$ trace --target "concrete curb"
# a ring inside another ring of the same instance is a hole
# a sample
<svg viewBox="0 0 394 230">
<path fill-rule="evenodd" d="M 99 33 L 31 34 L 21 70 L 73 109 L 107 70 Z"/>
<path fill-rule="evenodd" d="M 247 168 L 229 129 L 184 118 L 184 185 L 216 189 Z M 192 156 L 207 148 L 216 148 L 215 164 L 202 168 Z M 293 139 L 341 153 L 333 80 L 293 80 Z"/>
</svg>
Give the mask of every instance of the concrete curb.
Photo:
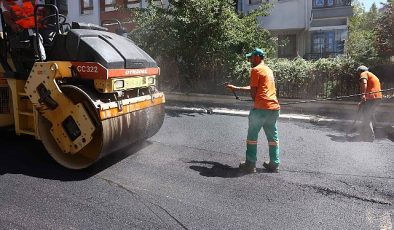
<svg viewBox="0 0 394 230">
<path fill-rule="evenodd" d="M 221 95 L 203 94 L 191 93 L 165 92 L 166 98 L 169 105 L 165 106 L 171 110 L 178 110 L 183 112 L 210 113 L 229 115 L 247 116 L 252 105 L 252 102 L 246 102 L 235 100 L 234 95 Z M 295 104 L 281 106 L 281 114 L 280 119 L 292 120 L 299 120 L 308 121 L 315 124 L 331 124 L 334 122 L 339 125 L 344 124 L 353 123 L 357 106 L 357 102 L 341 101 L 319 101 L 319 102 Z M 379 118 L 378 125 L 382 125 L 386 127 L 394 126 L 394 103 L 382 103 L 377 112 Z M 300 100 L 288 99 L 281 99 L 280 103 L 295 102 Z M 177 106 L 181 104 L 184 106 Z M 174 106 L 170 104 L 176 104 Z"/>
<path fill-rule="evenodd" d="M 318 125 L 330 126 L 334 126 L 338 127 L 342 126 L 347 127 L 360 123 L 360 121 L 355 121 L 355 109 L 357 106 L 357 102 L 339 101 L 320 101 L 318 102 L 281 106 L 281 111 L 280 120 L 293 120 L 307 122 Z M 234 96 L 198 94 L 188 94 L 169 92 L 165 92 L 167 103 L 166 110 L 171 111 L 175 111 L 187 113 L 195 113 L 216 114 L 248 117 L 249 110 L 252 106 L 252 102 L 244 102 L 235 100 Z M 383 127 L 389 139 L 394 141 L 394 103 L 383 103 L 378 107 L 377 114 L 378 119 L 377 126 Z M 294 102 L 299 100 L 280 100 L 281 103 Z M 182 103 L 184 106 L 177 106 Z M 325 116 L 318 115 L 323 113 Z"/>
<path fill-rule="evenodd" d="M 306 114 L 327 116 L 327 114 L 331 117 L 339 117 L 342 119 L 348 119 L 352 120 L 357 109 L 357 102 L 351 101 L 323 101 L 307 103 L 291 104 L 285 104 L 288 103 L 293 103 L 299 101 L 295 99 L 280 99 L 280 103 L 282 103 L 281 109 L 282 113 Z M 252 106 L 252 102 L 238 101 L 231 95 L 219 95 L 205 94 L 189 93 L 169 92 L 165 92 L 167 102 L 181 103 L 193 106 L 199 106 L 203 103 L 204 107 L 208 103 L 209 107 L 233 108 L 238 109 L 247 110 Z M 394 103 L 382 103 L 377 110 L 377 118 L 382 122 L 394 124 L 394 107 Z"/>
</svg>

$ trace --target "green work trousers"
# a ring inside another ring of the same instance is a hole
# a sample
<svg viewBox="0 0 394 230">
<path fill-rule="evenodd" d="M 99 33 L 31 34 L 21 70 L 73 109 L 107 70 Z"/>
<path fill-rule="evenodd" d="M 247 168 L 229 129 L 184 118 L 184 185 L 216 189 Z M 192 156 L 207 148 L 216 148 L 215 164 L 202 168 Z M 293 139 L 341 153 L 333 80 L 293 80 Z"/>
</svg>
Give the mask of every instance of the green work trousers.
<svg viewBox="0 0 394 230">
<path fill-rule="evenodd" d="M 371 99 L 373 100 L 368 100 L 363 103 L 361 107 L 362 117 L 362 121 L 360 133 L 363 140 L 369 140 L 373 141 L 375 138 L 374 128 L 376 128 L 374 126 L 376 122 L 375 114 L 376 110 L 380 104 L 381 103 L 381 99 Z"/>
<path fill-rule="evenodd" d="M 277 121 L 279 117 L 280 111 L 278 110 L 252 109 L 249 114 L 249 125 L 248 130 L 247 141 L 246 160 L 253 163 L 257 162 L 257 145 L 258 135 L 262 127 L 263 128 L 268 142 L 269 148 L 269 153 L 270 161 L 276 165 L 280 165 L 279 152 L 279 141 L 277 125 Z"/>
</svg>

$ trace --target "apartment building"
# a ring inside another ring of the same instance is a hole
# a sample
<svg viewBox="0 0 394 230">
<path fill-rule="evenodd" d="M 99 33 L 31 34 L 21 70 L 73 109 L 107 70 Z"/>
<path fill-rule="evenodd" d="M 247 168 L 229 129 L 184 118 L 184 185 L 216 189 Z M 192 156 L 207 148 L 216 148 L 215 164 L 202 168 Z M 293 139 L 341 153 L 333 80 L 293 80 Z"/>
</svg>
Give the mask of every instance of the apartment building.
<svg viewBox="0 0 394 230">
<path fill-rule="evenodd" d="M 278 44 L 286 44 L 278 48 L 278 57 L 291 58 L 299 56 L 309 59 L 316 59 L 326 57 L 334 57 L 344 53 L 344 44 L 347 38 L 348 26 L 348 22 L 349 18 L 352 14 L 351 0 L 238 0 L 238 12 L 246 14 L 252 10 L 256 9 L 261 4 L 271 3 L 273 6 L 270 10 L 270 16 L 259 18 L 260 25 L 264 28 L 270 30 L 278 39 Z"/>
</svg>

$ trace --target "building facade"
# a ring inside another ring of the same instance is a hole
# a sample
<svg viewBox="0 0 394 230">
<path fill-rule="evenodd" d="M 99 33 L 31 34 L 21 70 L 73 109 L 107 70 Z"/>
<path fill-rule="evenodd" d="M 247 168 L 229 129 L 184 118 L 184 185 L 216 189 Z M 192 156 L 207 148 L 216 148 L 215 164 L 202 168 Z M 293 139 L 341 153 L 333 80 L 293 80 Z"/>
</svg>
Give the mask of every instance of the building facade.
<svg viewBox="0 0 394 230">
<path fill-rule="evenodd" d="M 246 14 L 252 10 L 256 9 L 261 4 L 272 3 L 269 16 L 259 18 L 260 25 L 264 28 L 272 32 L 273 35 L 277 36 L 279 45 L 278 52 L 278 57 L 291 58 L 299 56 L 309 59 L 316 59 L 326 57 L 334 57 L 344 53 L 344 44 L 347 38 L 348 28 L 348 21 L 352 14 L 351 0 L 238 0 L 238 12 Z"/>
<path fill-rule="evenodd" d="M 293 58 L 299 56 L 308 59 L 316 59 L 326 57 L 334 57 L 344 53 L 344 44 L 347 38 L 349 17 L 352 16 L 352 11 L 351 0 L 237 0 L 237 8 L 239 13 L 245 14 L 257 8 L 262 4 L 271 3 L 270 16 L 258 18 L 260 25 L 264 28 L 272 32 L 278 39 L 278 57 L 289 58 Z M 150 2 L 159 6 L 167 7 L 170 0 L 55 0 L 46 0 L 46 2 L 51 3 L 57 2 L 58 6 L 67 17 L 68 22 L 76 21 L 100 25 L 105 21 L 110 22 L 106 25 L 112 33 L 116 30 L 117 26 L 113 19 L 119 20 L 122 24 L 126 31 L 130 31 L 134 26 L 130 17 L 130 12 L 126 9 L 135 8 L 146 8 Z"/>
<path fill-rule="evenodd" d="M 107 22 L 106 25 L 112 33 L 116 28 L 117 24 L 113 22 L 114 19 L 119 20 L 122 24 L 128 31 L 132 29 L 133 25 L 131 20 L 129 11 L 126 9 L 135 8 L 146 8 L 148 5 L 148 0 L 67 0 L 68 13 L 67 17 L 69 22 L 75 21 L 95 24 L 100 25 L 104 22 Z M 168 0 L 152 0 L 151 2 L 159 6 L 165 6 L 168 4 Z"/>
</svg>

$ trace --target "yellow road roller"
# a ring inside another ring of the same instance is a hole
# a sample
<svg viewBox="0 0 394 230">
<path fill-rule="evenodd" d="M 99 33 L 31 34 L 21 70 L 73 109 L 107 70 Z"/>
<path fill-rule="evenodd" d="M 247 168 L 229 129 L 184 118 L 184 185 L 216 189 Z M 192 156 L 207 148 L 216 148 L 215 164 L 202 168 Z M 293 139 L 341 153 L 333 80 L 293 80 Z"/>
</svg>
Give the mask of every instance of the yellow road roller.
<svg viewBox="0 0 394 230">
<path fill-rule="evenodd" d="M 88 167 L 105 155 L 152 136 L 159 130 L 163 123 L 165 95 L 157 89 L 157 76 L 161 73 L 157 63 L 131 40 L 123 36 L 109 32 L 102 26 L 75 22 L 68 24 L 57 12 L 42 19 L 47 25 L 43 26 L 52 31 L 45 33 L 37 28 L 22 35 L 16 35 L 11 32 L 6 24 L 2 23 L 3 31 L 0 38 L 1 67 L 0 72 L 0 127 L 14 126 L 16 135 L 30 135 L 41 141 L 52 158 L 63 166 L 72 169 L 82 169 Z"/>
</svg>

